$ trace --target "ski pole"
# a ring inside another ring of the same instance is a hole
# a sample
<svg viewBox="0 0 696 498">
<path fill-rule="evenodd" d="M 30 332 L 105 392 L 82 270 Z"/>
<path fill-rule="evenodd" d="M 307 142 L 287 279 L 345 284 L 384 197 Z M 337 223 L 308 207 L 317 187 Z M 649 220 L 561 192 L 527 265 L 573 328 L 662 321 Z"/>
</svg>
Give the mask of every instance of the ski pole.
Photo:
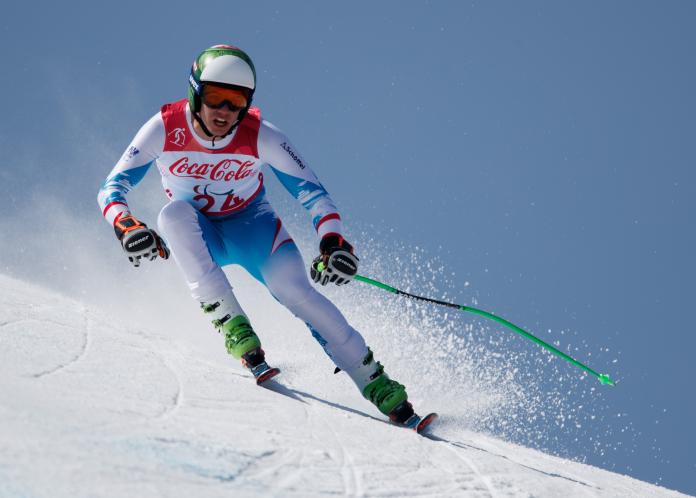
<svg viewBox="0 0 696 498">
<path fill-rule="evenodd" d="M 461 305 L 424 297 L 408 293 L 390 286 L 381 282 L 359 275 L 355 275 L 354 279 L 374 286 L 392 293 L 413 299 L 423 301 L 457 309 L 479 315 L 499 323 L 548 350 L 554 354 L 573 364 L 598 379 L 600 383 L 604 385 L 615 386 L 614 381 L 610 378 L 608 374 L 601 374 L 547 343 L 516 325 L 489 312 L 469 306 Z"/>
</svg>

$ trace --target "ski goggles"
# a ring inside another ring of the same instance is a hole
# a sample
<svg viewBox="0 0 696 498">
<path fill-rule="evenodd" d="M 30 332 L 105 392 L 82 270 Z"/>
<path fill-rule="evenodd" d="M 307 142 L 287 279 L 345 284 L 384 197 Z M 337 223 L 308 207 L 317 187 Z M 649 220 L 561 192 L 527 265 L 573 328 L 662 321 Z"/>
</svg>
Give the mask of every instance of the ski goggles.
<svg viewBox="0 0 696 498">
<path fill-rule="evenodd" d="M 204 86 L 202 96 L 202 102 L 207 106 L 214 109 L 220 109 L 226 105 L 233 112 L 240 111 L 246 107 L 248 102 L 246 94 L 243 90 L 223 87 L 208 84 Z"/>
</svg>

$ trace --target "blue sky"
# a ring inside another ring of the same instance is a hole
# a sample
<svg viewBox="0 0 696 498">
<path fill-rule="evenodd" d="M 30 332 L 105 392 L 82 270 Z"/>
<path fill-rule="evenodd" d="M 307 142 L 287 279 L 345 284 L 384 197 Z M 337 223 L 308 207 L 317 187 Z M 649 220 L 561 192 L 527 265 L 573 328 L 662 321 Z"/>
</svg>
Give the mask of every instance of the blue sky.
<svg viewBox="0 0 696 498">
<path fill-rule="evenodd" d="M 189 66 L 199 50 L 216 43 L 233 43 L 250 52 L 259 74 L 256 101 L 266 117 L 289 135 L 338 203 L 353 239 L 399 253 L 415 248 L 446 266 L 450 297 L 467 305 L 473 301 L 553 341 L 563 333 L 561 345 L 621 381 L 617 389 L 602 393 L 594 408 L 604 425 L 586 426 L 581 437 L 617 441 L 610 453 L 586 451 L 588 445 L 556 427 L 548 429 L 570 453 L 597 465 L 695 494 L 696 474 L 692 353 L 696 348 L 690 317 L 696 271 L 694 260 L 696 70 L 694 63 L 696 5 L 687 1 L 651 2 L 295 2 L 207 2 L 203 5 L 175 2 L 87 2 L 12 4 L 4 8 L 0 34 L 5 70 L 0 81 L 7 119 L 0 121 L 2 234 L 1 270 L 55 285 L 61 280 L 54 258 L 73 262 L 82 256 L 65 244 L 66 233 L 111 247 L 109 230 L 98 217 L 96 189 L 137 130 L 164 103 L 185 96 Z M 151 217 L 164 197 L 145 199 L 143 211 Z"/>
</svg>

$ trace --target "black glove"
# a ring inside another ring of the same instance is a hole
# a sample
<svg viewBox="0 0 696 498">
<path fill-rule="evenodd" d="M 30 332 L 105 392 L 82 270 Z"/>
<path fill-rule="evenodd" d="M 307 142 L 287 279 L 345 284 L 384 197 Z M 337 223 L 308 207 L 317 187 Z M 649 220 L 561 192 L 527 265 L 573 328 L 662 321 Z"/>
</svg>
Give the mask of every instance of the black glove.
<svg viewBox="0 0 696 498">
<path fill-rule="evenodd" d="M 352 245 L 345 241 L 342 236 L 334 234 L 330 234 L 323 237 L 320 243 L 320 255 L 313 260 L 310 270 L 310 274 L 313 281 L 322 285 L 325 285 L 330 282 L 340 285 L 349 283 L 357 273 L 359 259 L 353 253 L 354 251 Z"/>
<path fill-rule="evenodd" d="M 118 220 L 114 226 L 115 233 L 128 257 L 129 261 L 136 267 L 139 267 L 141 258 L 146 258 L 153 261 L 158 255 L 164 259 L 168 258 L 170 253 L 163 240 L 158 236 L 154 230 L 148 229 L 146 225 L 132 216 L 126 216 Z"/>
</svg>

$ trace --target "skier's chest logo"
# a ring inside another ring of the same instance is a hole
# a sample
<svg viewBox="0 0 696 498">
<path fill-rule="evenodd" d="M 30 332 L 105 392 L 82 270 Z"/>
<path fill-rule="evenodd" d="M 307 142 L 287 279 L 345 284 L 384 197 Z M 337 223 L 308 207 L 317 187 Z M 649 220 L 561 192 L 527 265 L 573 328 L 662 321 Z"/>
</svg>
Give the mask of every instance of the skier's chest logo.
<svg viewBox="0 0 696 498">
<path fill-rule="evenodd" d="M 169 132 L 168 137 L 168 141 L 174 145 L 181 147 L 184 147 L 186 135 L 184 129 L 180 127 L 181 128 L 176 128 Z"/>
<path fill-rule="evenodd" d="M 247 178 L 253 174 L 255 162 L 248 160 L 243 161 L 235 159 L 223 159 L 215 163 L 200 162 L 202 163 L 191 162 L 186 155 L 170 165 L 168 169 L 171 174 L 178 177 L 187 178 L 192 178 L 200 180 L 223 181 L 227 182 L 232 181 L 239 181 Z"/>
</svg>

